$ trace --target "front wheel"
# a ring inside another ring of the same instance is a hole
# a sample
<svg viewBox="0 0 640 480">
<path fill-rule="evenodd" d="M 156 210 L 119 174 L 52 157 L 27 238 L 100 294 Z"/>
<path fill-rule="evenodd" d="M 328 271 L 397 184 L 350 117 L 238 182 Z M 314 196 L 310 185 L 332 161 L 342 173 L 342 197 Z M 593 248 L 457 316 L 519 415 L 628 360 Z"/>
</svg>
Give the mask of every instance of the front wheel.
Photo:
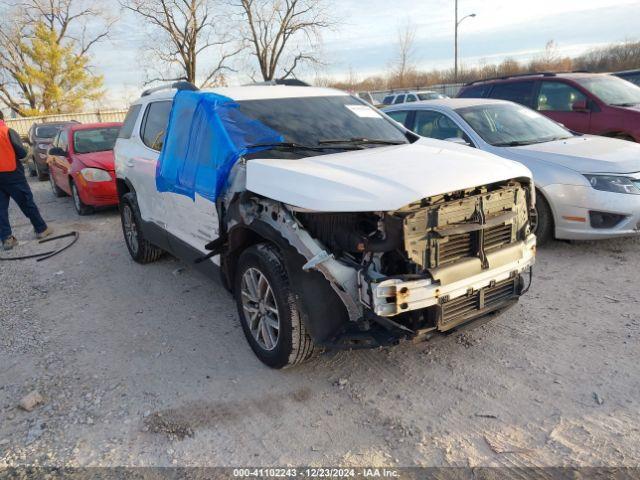
<svg viewBox="0 0 640 480">
<path fill-rule="evenodd" d="M 554 225 L 553 214 L 549 205 L 545 198 L 539 193 L 536 194 L 536 205 L 535 210 L 532 216 L 532 231 L 536 236 L 538 245 L 543 245 L 551 240 L 554 235 Z"/>
<path fill-rule="evenodd" d="M 76 185 L 74 181 L 70 179 L 70 184 L 72 196 L 74 207 L 77 213 L 82 216 L 88 215 L 94 212 L 93 207 L 86 205 L 81 199 Z"/>
<path fill-rule="evenodd" d="M 42 172 L 41 168 L 38 163 L 34 160 L 35 169 L 36 175 L 39 181 L 46 181 L 49 176 L 47 173 Z"/>
<path fill-rule="evenodd" d="M 314 353 L 314 344 L 306 329 L 295 296 L 290 288 L 289 279 L 283 260 L 279 252 L 273 245 L 264 243 L 250 247 L 240 257 L 235 277 L 235 296 L 243 330 L 252 350 L 263 363 L 272 368 L 280 369 L 300 364 L 312 357 Z"/>
<path fill-rule="evenodd" d="M 49 182 L 54 196 L 60 198 L 66 196 L 66 194 L 63 190 L 59 188 L 55 182 L 53 175 L 49 175 Z"/>
<path fill-rule="evenodd" d="M 148 264 L 156 261 L 164 254 L 163 250 L 153 245 L 145 238 L 141 228 L 141 223 L 137 208 L 137 203 L 134 194 L 128 193 L 123 196 L 120 204 L 121 222 L 126 245 L 133 260 L 141 264 Z"/>
<path fill-rule="evenodd" d="M 29 174 L 31 177 L 35 177 L 38 175 L 37 172 L 35 165 L 36 163 L 35 159 L 32 157 L 28 164 L 29 170 Z"/>
</svg>

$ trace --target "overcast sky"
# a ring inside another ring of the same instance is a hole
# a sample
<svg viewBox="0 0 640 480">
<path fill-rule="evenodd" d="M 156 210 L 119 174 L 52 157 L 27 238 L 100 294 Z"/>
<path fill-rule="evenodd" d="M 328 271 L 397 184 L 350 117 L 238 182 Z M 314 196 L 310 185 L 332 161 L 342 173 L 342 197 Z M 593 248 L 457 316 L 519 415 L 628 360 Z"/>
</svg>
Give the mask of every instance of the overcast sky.
<svg viewBox="0 0 640 480">
<path fill-rule="evenodd" d="M 459 0 L 460 17 L 475 12 L 478 17 L 466 19 L 460 28 L 460 54 L 462 63 L 471 66 L 483 61 L 497 62 L 508 56 L 523 60 L 540 53 L 548 40 L 556 40 L 562 54 L 576 55 L 591 47 L 628 39 L 639 39 L 640 1 L 624 0 Z M 346 76 L 350 68 L 361 77 L 383 72 L 393 57 L 399 27 L 410 20 L 416 27 L 416 62 L 422 68 L 450 68 L 453 63 L 453 42 L 454 0 L 334 0 L 334 11 L 340 22 L 338 30 L 325 33 L 321 56 L 326 65 L 322 73 L 335 77 Z M 128 14 L 121 14 L 121 19 L 111 38 L 93 51 L 96 70 L 104 75 L 109 94 L 109 103 L 126 103 L 139 92 L 145 76 L 139 67 L 140 59 L 145 55 L 143 45 L 145 36 L 142 21 Z M 246 81 L 246 77 L 232 79 L 232 81 Z"/>
</svg>

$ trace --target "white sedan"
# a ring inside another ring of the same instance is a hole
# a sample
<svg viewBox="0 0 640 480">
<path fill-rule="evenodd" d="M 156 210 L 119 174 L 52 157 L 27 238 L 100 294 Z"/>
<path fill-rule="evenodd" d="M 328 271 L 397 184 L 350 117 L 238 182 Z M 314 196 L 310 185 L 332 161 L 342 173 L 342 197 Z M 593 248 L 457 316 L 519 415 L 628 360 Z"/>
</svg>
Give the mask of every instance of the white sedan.
<svg viewBox="0 0 640 480">
<path fill-rule="evenodd" d="M 537 191 L 537 219 L 535 229 L 540 244 L 553 237 L 560 239 L 587 240 L 634 235 L 640 233 L 640 144 L 614 139 L 573 133 L 561 125 L 534 111 L 512 102 L 486 99 L 441 99 L 389 107 L 383 110 L 389 116 L 421 136 L 468 145 L 526 165 L 533 173 Z"/>
</svg>

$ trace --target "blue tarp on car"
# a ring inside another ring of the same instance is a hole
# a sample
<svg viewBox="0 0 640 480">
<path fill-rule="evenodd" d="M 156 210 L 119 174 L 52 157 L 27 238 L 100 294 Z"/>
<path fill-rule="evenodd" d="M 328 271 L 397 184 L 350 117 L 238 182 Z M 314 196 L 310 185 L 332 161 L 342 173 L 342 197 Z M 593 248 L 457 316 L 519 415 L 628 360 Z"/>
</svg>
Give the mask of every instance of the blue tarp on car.
<svg viewBox="0 0 640 480">
<path fill-rule="evenodd" d="M 156 176 L 156 185 L 159 192 L 172 192 L 187 196 L 195 200 L 196 193 L 215 202 L 224 189 L 233 166 L 242 156 L 262 150 L 264 148 L 248 148 L 253 145 L 278 143 L 284 140 L 282 136 L 259 121 L 249 118 L 241 113 L 238 104 L 230 98 L 213 93 L 181 91 L 175 95 L 163 148 L 157 165 Z"/>
</svg>

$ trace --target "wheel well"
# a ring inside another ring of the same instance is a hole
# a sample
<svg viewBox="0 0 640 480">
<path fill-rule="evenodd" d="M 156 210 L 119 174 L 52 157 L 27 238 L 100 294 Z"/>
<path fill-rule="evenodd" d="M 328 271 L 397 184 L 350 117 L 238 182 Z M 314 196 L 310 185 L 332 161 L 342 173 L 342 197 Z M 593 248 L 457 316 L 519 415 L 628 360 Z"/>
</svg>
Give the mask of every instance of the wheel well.
<svg viewBox="0 0 640 480">
<path fill-rule="evenodd" d="M 556 213 L 552 204 L 548 199 L 544 193 L 543 191 L 538 188 L 536 188 L 536 198 L 542 198 L 546 203 L 551 211 L 552 215 L 551 219 L 553 228 L 554 235 L 555 235 L 556 221 Z"/>
<path fill-rule="evenodd" d="M 265 236 L 252 229 L 245 226 L 238 226 L 229 231 L 228 242 L 228 247 L 222 257 L 222 269 L 225 283 L 228 289 L 232 290 L 234 283 L 236 270 L 239 258 L 246 249 L 252 246 L 260 243 L 267 242 L 279 246 Z"/>
<path fill-rule="evenodd" d="M 623 140 L 635 141 L 634 137 L 630 134 L 626 132 L 620 131 L 617 131 L 613 132 L 609 132 L 604 135 L 605 136 L 610 138 L 625 139 Z"/>
<path fill-rule="evenodd" d="M 116 181 L 117 191 L 119 200 L 121 200 L 124 195 L 133 191 L 135 191 L 133 189 L 127 181 L 123 179 L 117 177 Z"/>
</svg>

